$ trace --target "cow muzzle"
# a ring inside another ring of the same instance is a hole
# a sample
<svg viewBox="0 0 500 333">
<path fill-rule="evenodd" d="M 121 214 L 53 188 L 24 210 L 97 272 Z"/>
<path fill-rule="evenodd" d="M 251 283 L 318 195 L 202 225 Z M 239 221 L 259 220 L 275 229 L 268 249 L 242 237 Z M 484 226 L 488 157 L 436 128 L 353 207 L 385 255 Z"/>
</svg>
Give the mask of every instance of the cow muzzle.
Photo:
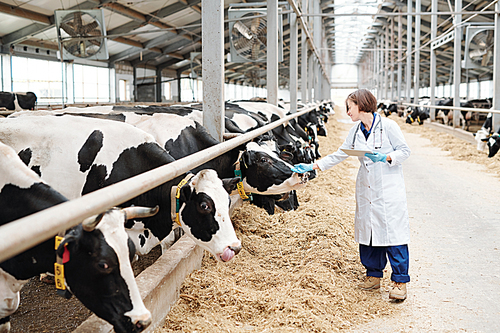
<svg viewBox="0 0 500 333">
<path fill-rule="evenodd" d="M 140 319 L 133 323 L 138 332 L 142 332 L 143 331 L 150 325 L 152 321 L 151 316 L 147 317 L 149 318 L 144 319 Z"/>
<path fill-rule="evenodd" d="M 237 243 L 239 244 L 233 244 L 229 246 L 224 249 L 223 253 L 218 255 L 219 259 L 223 262 L 225 262 L 229 261 L 236 255 L 241 251 L 241 243 Z"/>
</svg>

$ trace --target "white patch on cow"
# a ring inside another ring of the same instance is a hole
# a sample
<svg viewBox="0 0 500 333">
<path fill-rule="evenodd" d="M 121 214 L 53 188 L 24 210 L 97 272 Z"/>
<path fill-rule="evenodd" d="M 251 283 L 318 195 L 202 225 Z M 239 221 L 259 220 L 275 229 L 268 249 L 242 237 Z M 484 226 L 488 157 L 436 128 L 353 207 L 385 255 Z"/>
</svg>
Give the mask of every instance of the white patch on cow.
<svg viewBox="0 0 500 333">
<path fill-rule="evenodd" d="M 288 192 L 292 190 L 300 189 L 305 186 L 305 184 L 296 173 L 292 173 L 292 176 L 285 181 L 278 185 L 274 185 L 274 184 L 265 191 L 265 194 L 280 194 Z M 256 151 L 264 153 L 268 155 L 273 159 L 274 159 L 274 163 L 282 163 L 291 169 L 293 166 L 285 161 L 279 158 L 278 154 L 266 144 L 264 145 L 260 145 L 254 142 L 249 142 L 246 146 L 247 151 Z M 262 193 L 256 188 L 248 184 L 245 177 L 243 180 L 244 190 L 251 193 Z"/>
<path fill-rule="evenodd" d="M 272 115 L 277 115 L 280 119 L 286 117 L 286 110 L 272 104 L 259 102 L 238 102 L 234 103 L 246 110 L 252 112 L 256 113 L 260 112 L 266 115 L 266 116 L 271 122 Z M 288 125 L 288 122 L 284 122 L 285 126 Z"/>
<path fill-rule="evenodd" d="M 229 197 L 227 191 L 224 189 L 222 181 L 218 177 L 216 171 L 209 169 L 205 169 L 196 174 L 189 183 L 192 191 L 198 193 L 203 192 L 213 200 L 215 208 L 215 218 L 218 223 L 220 228 L 212 237 L 209 242 L 205 242 L 198 239 L 191 233 L 191 229 L 182 219 L 182 212 L 185 207 L 185 203 L 181 206 L 179 214 L 182 226 L 187 235 L 193 239 L 199 246 L 213 254 L 219 261 L 227 247 L 241 247 L 241 242 L 236 236 L 229 214 Z"/>
<path fill-rule="evenodd" d="M 171 139 L 175 141 L 184 129 L 190 126 L 196 129 L 196 123 L 191 119 L 173 114 L 163 113 L 156 113 L 152 115 L 140 115 L 132 113 L 125 113 L 126 119 L 126 123 L 130 124 L 148 133 L 152 134 L 155 138 L 156 142 L 160 144 L 160 146 L 164 147 L 166 142 Z"/>
<path fill-rule="evenodd" d="M 486 146 L 486 141 L 482 141 L 487 138 L 489 134 L 489 131 L 483 127 L 479 130 L 478 130 L 475 136 L 475 139 L 477 143 L 477 150 L 480 151 L 484 151 L 484 150 Z"/>
<path fill-rule="evenodd" d="M 22 287 L 27 281 L 19 281 L 9 274 L 0 268 L 0 318 L 6 317 L 14 313 L 17 309 L 19 305 L 20 299 L 20 291 Z"/>
<path fill-rule="evenodd" d="M 259 124 L 258 123 L 255 119 L 248 115 L 235 113 L 234 114 L 231 120 L 233 120 L 238 126 L 241 130 L 246 131 L 257 126 Z"/>
<path fill-rule="evenodd" d="M 493 136 L 489 138 L 488 142 L 490 147 L 491 147 L 497 142 L 496 138 L 498 137 L 493 137 Z"/>
<path fill-rule="evenodd" d="M 135 323 L 139 320 L 146 320 L 151 318 L 151 313 L 146 308 L 143 302 L 135 280 L 131 264 L 129 259 L 128 236 L 124 228 L 125 218 L 125 213 L 121 210 L 111 210 L 106 213 L 101 221 L 96 228 L 102 232 L 106 242 L 115 252 L 117 256 L 121 275 L 125 281 L 129 290 L 132 305 L 132 309 L 123 315 L 130 317 L 133 323 Z"/>
<path fill-rule="evenodd" d="M 134 221 L 133 227 L 129 229 L 126 229 L 127 233 L 131 239 L 134 243 L 136 248 L 136 253 L 142 256 L 147 254 L 161 241 L 156 237 L 155 237 L 151 231 L 144 226 L 143 222 L 138 221 Z M 145 232 L 146 228 L 148 231 L 148 237 L 145 237 Z M 145 242 L 140 240 L 145 238 Z M 142 246 L 141 243 L 145 243 Z"/>
<path fill-rule="evenodd" d="M 70 107 L 62 109 L 61 111 L 67 113 L 91 113 L 108 114 L 112 112 L 113 110 L 113 106 L 95 106 L 93 107 L 88 107 L 82 108 L 74 107 Z"/>
<path fill-rule="evenodd" d="M 15 112 L 9 115 L 7 118 L 16 118 L 25 117 L 38 116 L 36 117 L 45 116 L 53 116 L 58 114 L 62 114 L 62 112 L 58 111 L 47 110 L 43 110 L 29 111 L 23 110 L 21 111 Z"/>
<path fill-rule="evenodd" d="M 104 134 L 103 147 L 96 157 L 93 164 L 106 166 L 108 177 L 114 163 L 122 152 L 130 148 L 137 147 L 138 143 L 155 142 L 153 136 L 131 125 L 110 120 L 98 119 L 83 117 L 76 117 L 67 115 L 58 117 L 36 117 L 6 118 L 0 120 L 0 141 L 12 147 L 18 152 L 27 148 L 32 149 L 32 156 L 28 167 L 39 166 L 42 174 L 42 179 L 51 184 L 53 188 L 69 199 L 74 199 L 80 197 L 89 171 L 81 172 L 78 157 L 79 151 L 92 133 L 96 130 L 100 131 Z M 68 165 L 68 160 L 72 161 L 71 167 L 62 168 L 60 167 Z M 62 182 L 61 179 L 71 179 L 71 182 L 67 181 Z"/>
<path fill-rule="evenodd" d="M 7 184 L 14 184 L 19 187 L 24 188 L 28 188 L 35 183 L 42 182 L 35 173 L 28 168 L 26 166 L 20 159 L 14 150 L 10 147 L 0 142 L 0 162 L 3 170 L 8 170 L 8 172 L 0 172 L 0 190 Z"/>
</svg>

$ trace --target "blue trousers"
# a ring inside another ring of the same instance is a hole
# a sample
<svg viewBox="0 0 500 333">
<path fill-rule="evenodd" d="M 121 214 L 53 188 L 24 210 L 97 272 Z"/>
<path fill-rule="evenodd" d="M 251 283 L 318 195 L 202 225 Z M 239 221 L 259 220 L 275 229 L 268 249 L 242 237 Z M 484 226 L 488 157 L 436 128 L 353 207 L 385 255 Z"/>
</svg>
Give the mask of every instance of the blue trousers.
<svg viewBox="0 0 500 333">
<path fill-rule="evenodd" d="M 376 247 L 359 244 L 360 256 L 361 262 L 367 271 L 366 275 L 381 278 L 383 277 L 383 270 L 387 263 L 387 258 L 388 256 L 392 269 L 391 281 L 401 283 L 406 283 L 410 281 L 410 278 L 408 274 L 409 266 L 409 258 L 408 245 L 388 246 Z"/>
</svg>

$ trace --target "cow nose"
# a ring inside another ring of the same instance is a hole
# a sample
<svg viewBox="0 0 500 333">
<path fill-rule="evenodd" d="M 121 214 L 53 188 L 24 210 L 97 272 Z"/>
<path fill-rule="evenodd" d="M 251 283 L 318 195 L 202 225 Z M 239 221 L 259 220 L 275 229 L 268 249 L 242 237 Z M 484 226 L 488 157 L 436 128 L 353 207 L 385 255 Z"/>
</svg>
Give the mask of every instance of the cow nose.
<svg viewBox="0 0 500 333">
<path fill-rule="evenodd" d="M 5 298 L 4 301 L 6 305 L 7 309 L 9 309 L 9 310 L 14 308 L 15 304 L 15 300 L 12 298 Z"/>
<path fill-rule="evenodd" d="M 237 244 L 239 245 L 233 245 L 229 246 L 229 250 L 230 248 L 234 253 L 236 255 L 240 252 L 242 247 L 241 248 L 241 244 Z"/>
<path fill-rule="evenodd" d="M 138 330 L 138 332 L 142 332 L 144 330 L 150 325 L 152 321 L 151 317 L 146 318 L 148 319 L 137 320 L 135 324 L 135 326 Z"/>
</svg>

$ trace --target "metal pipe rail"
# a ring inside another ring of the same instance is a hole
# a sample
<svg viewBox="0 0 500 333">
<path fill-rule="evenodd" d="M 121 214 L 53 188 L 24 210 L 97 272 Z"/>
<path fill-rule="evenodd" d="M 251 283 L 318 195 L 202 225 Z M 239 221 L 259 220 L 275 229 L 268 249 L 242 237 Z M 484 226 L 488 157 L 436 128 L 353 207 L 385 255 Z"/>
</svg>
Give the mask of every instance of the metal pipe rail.
<svg viewBox="0 0 500 333">
<path fill-rule="evenodd" d="M 114 206 L 118 205 L 160 185 L 250 140 L 290 120 L 315 109 L 319 104 L 315 105 L 271 123 L 263 127 L 198 152 L 173 162 L 85 195 L 80 198 L 68 201 L 9 223 L 0 227 L 0 263 L 52 237 L 59 232 L 75 226 L 82 222 L 85 218 L 98 214 Z"/>
<path fill-rule="evenodd" d="M 408 103 L 402 103 L 402 105 L 408 106 L 425 107 L 437 109 L 456 110 L 470 111 L 472 112 L 495 113 L 499 114 L 500 112 L 499 110 L 482 109 L 478 108 L 457 107 L 445 106 L 427 105 L 423 106 L 418 104 Z"/>
</svg>

